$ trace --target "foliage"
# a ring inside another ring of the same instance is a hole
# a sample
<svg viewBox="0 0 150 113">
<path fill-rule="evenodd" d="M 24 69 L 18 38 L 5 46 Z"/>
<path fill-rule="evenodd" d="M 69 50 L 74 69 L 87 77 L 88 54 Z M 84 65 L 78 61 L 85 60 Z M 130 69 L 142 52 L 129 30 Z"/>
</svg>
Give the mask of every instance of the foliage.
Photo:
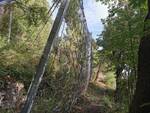
<svg viewBox="0 0 150 113">
<path fill-rule="evenodd" d="M 49 31 L 51 24 L 51 19 L 48 19 L 48 13 L 47 15 L 48 8 L 48 4 L 46 0 L 41 2 L 37 1 L 33 1 L 35 0 L 28 2 L 23 0 L 17 2 L 11 6 L 13 10 L 12 30 L 10 43 L 7 42 L 8 36 L 8 31 L 9 15 L 8 11 L 10 6 L 4 6 L 4 7 L 6 11 L 2 16 L 1 14 L 1 18 L 0 25 L 1 23 L 0 30 L 0 78 L 4 77 L 9 75 L 10 77 L 14 78 L 18 81 L 21 81 L 25 86 L 26 92 L 27 92 L 30 82 L 35 72 L 35 69 L 39 59 L 45 42 L 48 36 Z M 13 110 L 2 110 L 5 112 L 16 112 Z M 39 31 L 44 25 L 46 29 L 42 29 L 44 30 L 39 32 Z M 46 24 L 47 19 L 50 21 Z"/>
<path fill-rule="evenodd" d="M 45 76 L 40 87 L 41 87 L 38 92 L 36 101 L 33 108 L 32 112 L 40 112 L 45 110 L 45 112 L 50 111 L 59 111 L 64 113 L 69 112 L 84 88 L 81 83 L 81 75 L 82 65 L 85 60 L 84 57 L 84 45 L 82 37 L 80 37 L 84 35 L 82 31 L 82 24 L 78 14 L 79 6 L 79 1 L 72 1 L 69 8 L 68 13 L 65 18 L 67 23 L 67 27 L 65 28 L 66 34 L 64 34 L 64 27 L 61 36 L 56 39 L 53 46 L 52 55 L 45 73 Z M 0 31 L 2 35 L 1 38 L 4 39 L 3 45 L 0 49 L 1 52 L 0 61 L 2 76 L 8 75 L 13 76 L 17 79 L 25 83 L 26 92 L 28 90 L 30 82 L 35 72 L 36 65 L 38 64 L 41 53 L 47 37 L 48 37 L 49 27 L 51 23 L 46 24 L 47 20 L 48 16 L 47 11 L 47 2 L 41 2 L 40 0 L 36 1 L 33 0 L 17 1 L 17 4 L 14 4 L 13 9 L 14 16 L 13 17 L 13 25 L 10 43 L 7 43 L 7 34 L 8 22 L 6 21 L 9 17 L 9 14 L 4 15 L 2 20 L 3 24 L 2 28 L 7 28 Z M 45 24 L 47 29 L 43 32 L 39 31 Z M 36 36 L 40 34 L 42 36 Z M 82 47 L 82 51 L 80 51 Z"/>
<path fill-rule="evenodd" d="M 94 72 L 99 66 L 105 77 L 105 84 L 114 88 L 117 86 L 119 87 L 119 96 L 121 96 L 121 100 L 115 103 L 114 98 L 115 93 L 111 88 L 111 92 L 109 89 L 101 88 L 92 84 L 89 85 L 88 94 L 85 96 L 90 96 L 90 101 L 94 101 L 99 103 L 106 107 L 105 112 L 108 113 L 127 113 L 130 102 L 134 93 L 137 73 L 137 57 L 139 43 L 142 36 L 143 36 L 144 18 L 147 9 L 146 0 L 96 0 L 108 5 L 109 15 L 106 19 L 102 20 L 104 26 L 104 30 L 97 41 L 92 40 L 93 46 L 93 64 Z M 67 14 L 65 17 L 65 24 L 61 34 L 55 41 L 53 46 L 52 55 L 45 72 L 43 80 L 38 92 L 32 113 L 51 112 L 58 112 L 65 113 L 70 112 L 84 88 L 84 81 L 83 74 L 85 63 L 85 35 L 83 29 L 82 21 L 79 14 L 80 2 L 79 0 L 71 0 Z M 21 0 L 11 6 L 13 9 L 13 19 L 11 39 L 10 43 L 7 42 L 8 36 L 8 26 L 9 15 L 8 10 L 10 6 L 5 6 L 6 12 L 2 17 L 0 23 L 0 77 L 8 75 L 12 76 L 23 83 L 24 81 L 26 92 L 29 87 L 30 82 L 33 76 L 47 38 L 52 21 L 49 17 L 48 13 L 48 4 L 46 0 L 43 1 L 39 0 Z M 118 79 L 116 73 L 119 66 L 122 70 Z M 99 97 L 97 98 L 98 95 L 105 95 L 103 98 Z M 102 51 L 98 49 L 102 47 Z"/>
<path fill-rule="evenodd" d="M 97 42 L 98 45 L 104 49 L 100 51 L 101 56 L 105 56 L 99 58 L 103 59 L 107 59 L 108 62 L 110 62 L 112 69 L 111 71 L 116 71 L 116 75 L 118 71 L 118 67 L 122 69 L 122 70 L 118 76 L 117 74 L 116 77 L 116 84 L 117 90 L 116 88 L 117 91 L 119 87 L 119 91 L 117 92 L 119 96 L 123 96 L 120 103 L 124 103 L 127 109 L 131 101 L 134 93 L 136 80 L 137 72 L 137 67 L 138 51 L 140 40 L 143 35 L 144 20 L 146 13 L 147 6 L 146 5 L 146 0 L 99 0 L 97 1 L 102 1 L 103 3 L 108 5 L 109 13 L 109 17 L 108 15 L 107 19 L 103 19 L 102 21 L 104 25 L 104 29 Z M 128 92 L 128 94 L 125 93 Z"/>
<path fill-rule="evenodd" d="M 115 79 L 116 81 L 114 72 L 107 72 L 105 76 L 105 78 L 104 82 L 109 86 L 110 86 L 115 89 L 116 87 L 116 83 Z"/>
</svg>

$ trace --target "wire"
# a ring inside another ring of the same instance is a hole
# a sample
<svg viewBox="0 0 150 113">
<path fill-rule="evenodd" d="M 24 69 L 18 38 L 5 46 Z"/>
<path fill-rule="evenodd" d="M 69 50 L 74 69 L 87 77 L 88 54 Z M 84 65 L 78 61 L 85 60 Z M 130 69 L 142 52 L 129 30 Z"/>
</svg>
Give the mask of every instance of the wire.
<svg viewBox="0 0 150 113">
<path fill-rule="evenodd" d="M 49 18 L 51 17 L 54 12 L 59 4 L 60 2 L 60 0 L 57 0 L 56 4 L 55 2 L 53 3 L 52 7 L 49 9 L 48 13 L 49 14 L 48 17 L 46 18 L 46 21 L 45 23 L 40 30 L 38 30 L 39 32 L 38 32 L 34 41 L 36 41 L 38 37 L 38 39 L 42 31 L 43 31 L 46 25 L 47 25 Z M 54 10 L 53 7 L 54 7 Z M 53 10 L 52 9 L 53 9 Z M 52 11 L 51 10 L 52 10 Z M 50 13 L 50 14 L 49 13 Z"/>
<path fill-rule="evenodd" d="M 40 31 L 39 29 L 39 34 L 38 32 L 37 37 L 43 29 L 45 25 L 46 23 L 47 25 L 47 23 L 49 19 L 48 18 L 52 15 L 56 8 L 54 7 L 57 7 L 60 1 L 60 0 L 55 1 L 57 2 L 53 2 L 52 6 L 50 7 L 46 15 L 47 20 L 46 21 L 46 22 L 43 27 L 42 27 Z M 25 10 L 24 9 L 28 11 L 29 9 L 29 7 L 28 7 L 22 3 L 18 1 L 15 1 L 19 4 L 21 4 L 19 5 L 24 7 L 21 9 Z M 41 22 L 38 24 L 42 24 L 43 23 L 42 19 Z M 54 9 L 53 10 L 53 8 L 54 8 Z M 32 35 L 33 35 L 33 34 L 32 33 Z"/>
<path fill-rule="evenodd" d="M 57 1 L 53 3 L 51 7 L 49 9 L 47 13 L 46 21 L 44 25 L 42 27 L 42 29 L 41 27 L 38 31 L 37 29 L 38 32 L 36 36 L 35 37 L 34 42 L 38 39 L 41 33 L 44 29 L 47 24 L 49 19 L 52 15 L 58 6 L 60 2 L 60 0 L 57 0 Z M 27 41 L 29 41 L 29 37 L 22 45 L 23 47 Z M 32 33 L 31 36 L 32 37 L 34 33 Z M 41 23 L 39 24 L 42 24 L 42 20 Z"/>
</svg>

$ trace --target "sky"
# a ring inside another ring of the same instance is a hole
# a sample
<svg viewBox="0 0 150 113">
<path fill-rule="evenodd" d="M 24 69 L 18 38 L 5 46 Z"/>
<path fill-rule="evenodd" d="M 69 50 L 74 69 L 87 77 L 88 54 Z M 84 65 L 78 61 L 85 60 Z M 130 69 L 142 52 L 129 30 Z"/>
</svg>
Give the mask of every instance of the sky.
<svg viewBox="0 0 150 113">
<path fill-rule="evenodd" d="M 86 17 L 89 30 L 92 34 L 94 39 L 99 37 L 97 35 L 101 34 L 101 33 L 103 30 L 103 26 L 101 20 L 102 19 L 106 18 L 108 15 L 108 11 L 107 6 L 103 5 L 99 2 L 94 2 L 97 0 L 84 0 L 84 5 L 85 13 Z"/>
<path fill-rule="evenodd" d="M 107 6 L 101 4 L 101 2 L 96 2 L 96 0 L 84 0 L 84 9 L 87 22 L 90 33 L 91 32 L 94 39 L 98 38 L 98 35 L 101 34 L 102 30 L 103 32 L 103 26 L 101 20 L 102 19 L 106 18 L 108 15 L 108 11 Z M 54 13 L 54 16 L 56 16 L 56 13 Z M 49 0 L 49 4 L 50 2 L 52 0 Z"/>
</svg>

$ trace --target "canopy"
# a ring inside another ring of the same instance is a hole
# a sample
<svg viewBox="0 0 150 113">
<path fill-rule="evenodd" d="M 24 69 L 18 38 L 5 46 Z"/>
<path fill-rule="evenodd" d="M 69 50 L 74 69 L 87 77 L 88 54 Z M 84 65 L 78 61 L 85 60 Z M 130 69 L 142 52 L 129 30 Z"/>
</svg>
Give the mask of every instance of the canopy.
<svg viewBox="0 0 150 113">
<path fill-rule="evenodd" d="M 0 0 L 0 5 L 4 5 L 13 3 L 15 0 Z"/>
</svg>

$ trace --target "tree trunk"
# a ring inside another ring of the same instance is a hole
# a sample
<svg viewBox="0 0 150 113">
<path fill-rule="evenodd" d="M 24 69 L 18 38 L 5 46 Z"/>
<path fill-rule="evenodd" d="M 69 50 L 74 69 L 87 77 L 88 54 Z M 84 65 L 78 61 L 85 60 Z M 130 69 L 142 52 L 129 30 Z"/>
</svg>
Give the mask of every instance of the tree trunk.
<svg viewBox="0 0 150 113">
<path fill-rule="evenodd" d="M 139 51 L 138 56 L 139 54 L 138 63 L 138 76 L 137 80 L 136 89 L 132 104 L 130 108 L 129 113 L 150 113 L 150 29 L 149 31 L 150 27 L 150 13 L 149 11 L 145 19 L 144 36 L 141 40 L 139 48 Z M 148 5 L 150 10 L 150 0 L 148 0 Z"/>
<path fill-rule="evenodd" d="M 150 35 L 148 36 L 146 36 L 142 38 L 139 49 L 139 57 L 138 62 L 139 60 L 138 69 L 138 77 L 136 87 L 136 89 L 132 105 L 130 111 L 130 113 L 149 113 L 150 111 Z"/>
<path fill-rule="evenodd" d="M 121 89 L 122 91 L 121 86 L 122 88 L 121 84 L 121 80 L 123 68 L 122 65 L 118 65 L 116 69 L 116 84 L 115 97 L 115 102 L 121 103 L 122 98 Z"/>
<path fill-rule="evenodd" d="M 10 3 L 9 10 L 9 22 L 8 35 L 8 41 L 7 39 L 8 43 L 9 43 L 11 39 L 12 26 L 13 13 L 11 4 Z"/>
<path fill-rule="evenodd" d="M 62 2 L 57 15 L 52 28 L 51 32 L 47 41 L 47 43 L 43 52 L 43 54 L 41 58 L 38 66 L 36 72 L 35 77 L 32 82 L 29 89 L 27 97 L 27 99 L 23 108 L 21 112 L 22 113 L 30 113 L 32 107 L 37 91 L 42 79 L 43 75 L 44 74 L 46 65 L 48 61 L 49 55 L 51 53 L 52 43 L 53 45 L 53 40 L 57 37 L 61 24 L 69 4 L 69 1 L 71 0 L 63 0 L 63 2 Z"/>
<path fill-rule="evenodd" d="M 101 64 L 99 62 L 97 73 L 96 71 L 96 76 L 94 80 L 96 82 L 98 80 L 100 72 L 101 72 Z"/>
</svg>

